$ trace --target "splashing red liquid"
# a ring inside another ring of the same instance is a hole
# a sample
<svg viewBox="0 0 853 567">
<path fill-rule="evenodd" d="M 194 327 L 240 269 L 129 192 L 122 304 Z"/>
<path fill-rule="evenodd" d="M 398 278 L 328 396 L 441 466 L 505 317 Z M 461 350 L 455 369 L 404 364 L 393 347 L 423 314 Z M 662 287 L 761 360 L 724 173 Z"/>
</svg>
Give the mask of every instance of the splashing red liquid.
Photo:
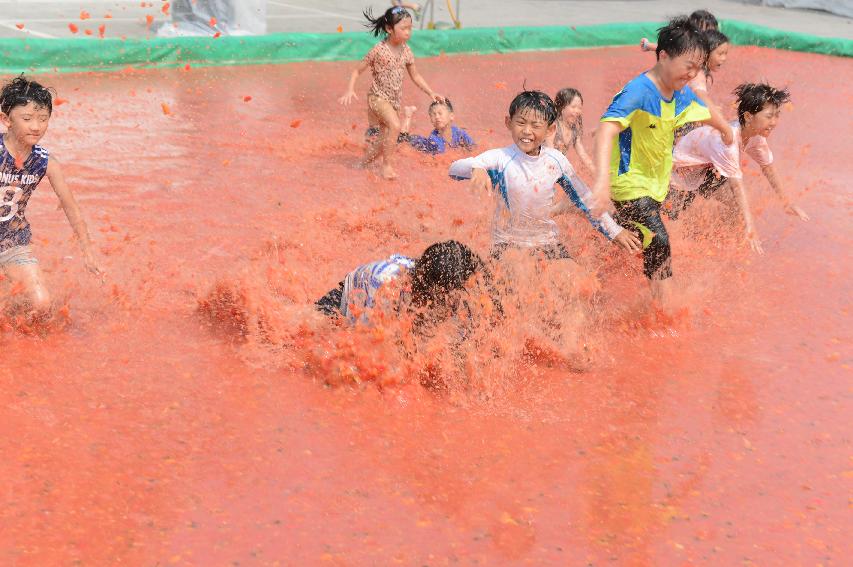
<svg viewBox="0 0 853 567">
<path fill-rule="evenodd" d="M 667 323 L 678 335 L 662 334 L 644 302 L 647 287 L 637 259 L 614 251 L 579 217 L 560 218 L 563 239 L 585 273 L 566 279 L 559 269 L 519 260 L 505 307 L 511 322 L 494 334 L 483 330 L 467 343 L 462 368 L 449 364 L 446 329 L 402 355 L 396 339 L 408 340 L 405 320 L 389 318 L 355 329 L 330 324 L 309 306 L 355 266 L 397 252 L 416 255 L 432 242 L 455 237 L 487 256 L 493 201 L 446 177 L 451 156 L 428 157 L 401 147 L 394 184 L 354 167 L 362 155 L 364 107 L 343 109 L 334 101 L 352 62 L 43 77 L 61 93 L 80 87 L 80 103 L 54 116 L 44 145 L 60 156 L 111 281 L 105 286 L 84 274 L 75 241 L 52 192 L 41 187 L 28 206 L 36 254 L 57 302 L 68 305 L 65 329 L 37 333 L 3 331 L 2 407 L 0 564 L 85 564 L 526 564 L 798 564 L 839 563 L 848 555 L 850 458 L 849 193 L 849 142 L 826 131 L 851 98 L 848 59 L 736 47 L 711 88 L 724 107 L 735 84 L 760 77 L 791 88 L 796 107 L 785 111 L 770 140 L 784 183 L 813 217 L 807 224 L 785 214 L 751 163 L 745 177 L 767 254 L 752 256 L 716 201 L 701 201 L 671 227 L 680 314 Z M 419 68 L 435 89 L 452 97 L 458 121 L 484 149 L 510 144 L 502 123 L 511 95 L 525 84 L 551 92 L 571 84 L 583 90 L 588 130 L 616 91 L 649 63 L 648 54 L 621 48 L 419 60 Z M 566 307 L 563 342 L 590 356 L 586 369 L 564 363 L 537 326 L 557 305 Z M 171 100 L 182 112 L 170 116 L 126 93 L 147 90 L 147 100 Z M 407 82 L 403 103 L 423 104 L 422 95 Z M 425 114 L 416 117 L 417 130 L 430 130 Z M 242 101 L 247 83 L 256 99 L 249 106 Z M 293 115 L 307 118 L 299 129 L 288 128 Z"/>
</svg>

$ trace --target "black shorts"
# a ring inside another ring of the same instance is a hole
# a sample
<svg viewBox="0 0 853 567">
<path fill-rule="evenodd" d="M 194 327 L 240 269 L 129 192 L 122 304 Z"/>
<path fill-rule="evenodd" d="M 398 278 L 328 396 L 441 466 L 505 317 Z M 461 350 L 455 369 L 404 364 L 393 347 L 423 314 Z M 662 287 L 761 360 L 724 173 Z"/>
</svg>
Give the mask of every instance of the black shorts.
<svg viewBox="0 0 853 567">
<path fill-rule="evenodd" d="M 684 191 L 671 188 L 670 193 L 665 203 L 664 213 L 671 219 L 674 220 L 678 218 L 679 214 L 691 206 L 697 195 L 700 195 L 705 198 L 710 198 L 716 194 L 728 182 L 728 178 L 717 174 L 716 170 L 713 167 L 709 167 L 704 170 L 704 176 L 703 180 L 695 191 Z"/>
<path fill-rule="evenodd" d="M 624 228 L 633 232 L 643 242 L 643 251 L 644 273 L 648 279 L 662 280 L 672 276 L 671 261 L 671 251 L 668 233 L 660 215 L 661 204 L 650 197 L 643 197 L 638 199 L 614 202 L 617 210 L 615 220 Z"/>
</svg>

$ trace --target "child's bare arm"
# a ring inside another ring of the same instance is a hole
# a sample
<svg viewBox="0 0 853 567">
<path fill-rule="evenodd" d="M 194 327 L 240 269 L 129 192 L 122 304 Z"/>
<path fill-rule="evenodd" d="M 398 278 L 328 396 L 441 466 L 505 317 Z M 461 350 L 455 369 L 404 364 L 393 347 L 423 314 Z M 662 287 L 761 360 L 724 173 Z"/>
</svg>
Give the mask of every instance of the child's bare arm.
<svg viewBox="0 0 853 567">
<path fill-rule="evenodd" d="M 656 51 L 657 47 L 657 44 L 651 42 L 645 37 L 641 39 L 640 46 L 642 51 Z"/>
<path fill-rule="evenodd" d="M 436 93 L 432 90 L 418 71 L 414 63 L 407 65 L 407 70 L 413 82 L 425 93 L 433 100 L 437 102 L 444 102 L 445 98 L 441 95 Z"/>
<path fill-rule="evenodd" d="M 602 212 L 610 209 L 610 159 L 614 141 L 623 128 L 618 122 L 606 121 L 601 123 L 595 138 L 594 162 L 596 174 L 596 179 L 593 189 L 593 197 L 595 201 L 592 209 L 597 212 Z"/>
<path fill-rule="evenodd" d="M 731 178 L 729 181 L 741 210 L 744 219 L 746 238 L 750 245 L 753 251 L 763 255 L 764 251 L 757 233 L 743 182 L 741 179 Z"/>
<path fill-rule="evenodd" d="M 706 91 L 701 89 L 694 91 L 696 96 L 701 99 L 711 113 L 711 117 L 704 122 L 720 132 L 722 143 L 728 146 L 733 142 L 733 132 L 731 126 L 725 119 L 719 106 L 715 104 Z"/>
<path fill-rule="evenodd" d="M 596 174 L 596 169 L 595 165 L 590 157 L 587 152 L 584 145 L 580 138 L 578 138 L 575 145 L 575 149 L 582 163 L 592 174 L 594 177 Z"/>
<path fill-rule="evenodd" d="M 769 164 L 761 167 L 762 172 L 774 191 L 782 202 L 785 212 L 796 216 L 802 221 L 808 221 L 810 218 L 802 209 L 791 201 L 787 195 L 784 189 L 773 164 Z"/>
<path fill-rule="evenodd" d="M 354 89 L 357 80 L 361 73 L 363 73 L 368 67 L 368 61 L 362 61 L 358 67 L 352 72 L 347 90 L 343 96 L 339 98 L 339 104 L 347 105 L 354 99 L 358 99 Z"/>
<path fill-rule="evenodd" d="M 49 181 L 58 198 L 68 220 L 75 233 L 84 256 L 84 262 L 87 269 L 94 273 L 101 273 L 94 256 L 90 239 L 86 225 L 78 205 L 70 189 L 65 181 L 59 162 L 51 156 L 46 173 Z"/>
</svg>

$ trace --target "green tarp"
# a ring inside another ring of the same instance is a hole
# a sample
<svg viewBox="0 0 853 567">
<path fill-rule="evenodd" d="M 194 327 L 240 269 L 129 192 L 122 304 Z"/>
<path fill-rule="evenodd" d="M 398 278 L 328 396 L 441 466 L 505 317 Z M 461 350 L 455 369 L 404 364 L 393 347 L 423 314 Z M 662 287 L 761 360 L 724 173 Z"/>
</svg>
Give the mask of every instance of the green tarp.
<svg viewBox="0 0 853 567">
<path fill-rule="evenodd" d="M 0 38 L 0 73 L 108 71 L 127 67 L 144 68 L 178 67 L 188 64 L 199 66 L 264 64 L 303 61 L 332 61 L 360 59 L 377 41 L 369 34 L 352 32 L 333 34 L 288 33 L 259 36 L 206 38 L 198 37 L 135 39 L 64 39 Z M 488 54 L 629 45 L 638 44 L 640 37 L 654 38 L 660 22 L 578 26 L 476 28 L 449 30 L 417 31 L 409 43 L 418 57 L 458 53 Z M 853 41 L 786 32 L 737 21 L 725 20 L 721 26 L 735 44 L 754 45 L 848 57 L 853 56 Z"/>
</svg>

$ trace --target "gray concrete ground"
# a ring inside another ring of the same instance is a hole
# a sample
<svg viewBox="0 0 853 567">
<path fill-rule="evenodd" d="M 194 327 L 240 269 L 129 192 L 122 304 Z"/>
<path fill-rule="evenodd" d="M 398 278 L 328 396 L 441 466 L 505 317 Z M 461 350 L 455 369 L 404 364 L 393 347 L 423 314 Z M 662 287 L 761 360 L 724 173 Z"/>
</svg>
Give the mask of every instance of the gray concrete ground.
<svg viewBox="0 0 853 567">
<path fill-rule="evenodd" d="M 732 18 L 785 30 L 831 37 L 853 39 L 853 19 L 817 11 L 762 6 L 760 0 L 567 0 L 459 0 L 460 8 L 459 18 L 465 27 L 529 25 L 579 25 L 618 22 L 662 20 L 669 16 L 701 8 L 708 9 L 720 18 Z M 169 17 L 162 12 L 163 0 L 84 1 L 80 0 L 0 0 L 0 37 L 21 37 L 28 36 L 53 38 L 86 37 L 85 30 L 91 30 L 93 39 L 97 37 L 99 25 L 106 25 L 105 36 L 110 37 L 144 37 L 149 34 L 145 16 L 152 15 L 156 21 L 169 21 Z M 344 31 L 362 30 L 361 9 L 371 7 L 376 11 L 387 9 L 389 2 L 353 0 L 268 0 L 268 32 L 335 32 L 340 25 Z M 439 22 L 451 22 L 445 0 L 434 0 L 434 19 Z M 71 22 L 80 28 L 76 35 L 69 28 Z M 87 20 L 80 20 L 83 9 L 91 15 Z M 425 16 L 428 21 L 430 10 L 426 8 Z"/>
</svg>

